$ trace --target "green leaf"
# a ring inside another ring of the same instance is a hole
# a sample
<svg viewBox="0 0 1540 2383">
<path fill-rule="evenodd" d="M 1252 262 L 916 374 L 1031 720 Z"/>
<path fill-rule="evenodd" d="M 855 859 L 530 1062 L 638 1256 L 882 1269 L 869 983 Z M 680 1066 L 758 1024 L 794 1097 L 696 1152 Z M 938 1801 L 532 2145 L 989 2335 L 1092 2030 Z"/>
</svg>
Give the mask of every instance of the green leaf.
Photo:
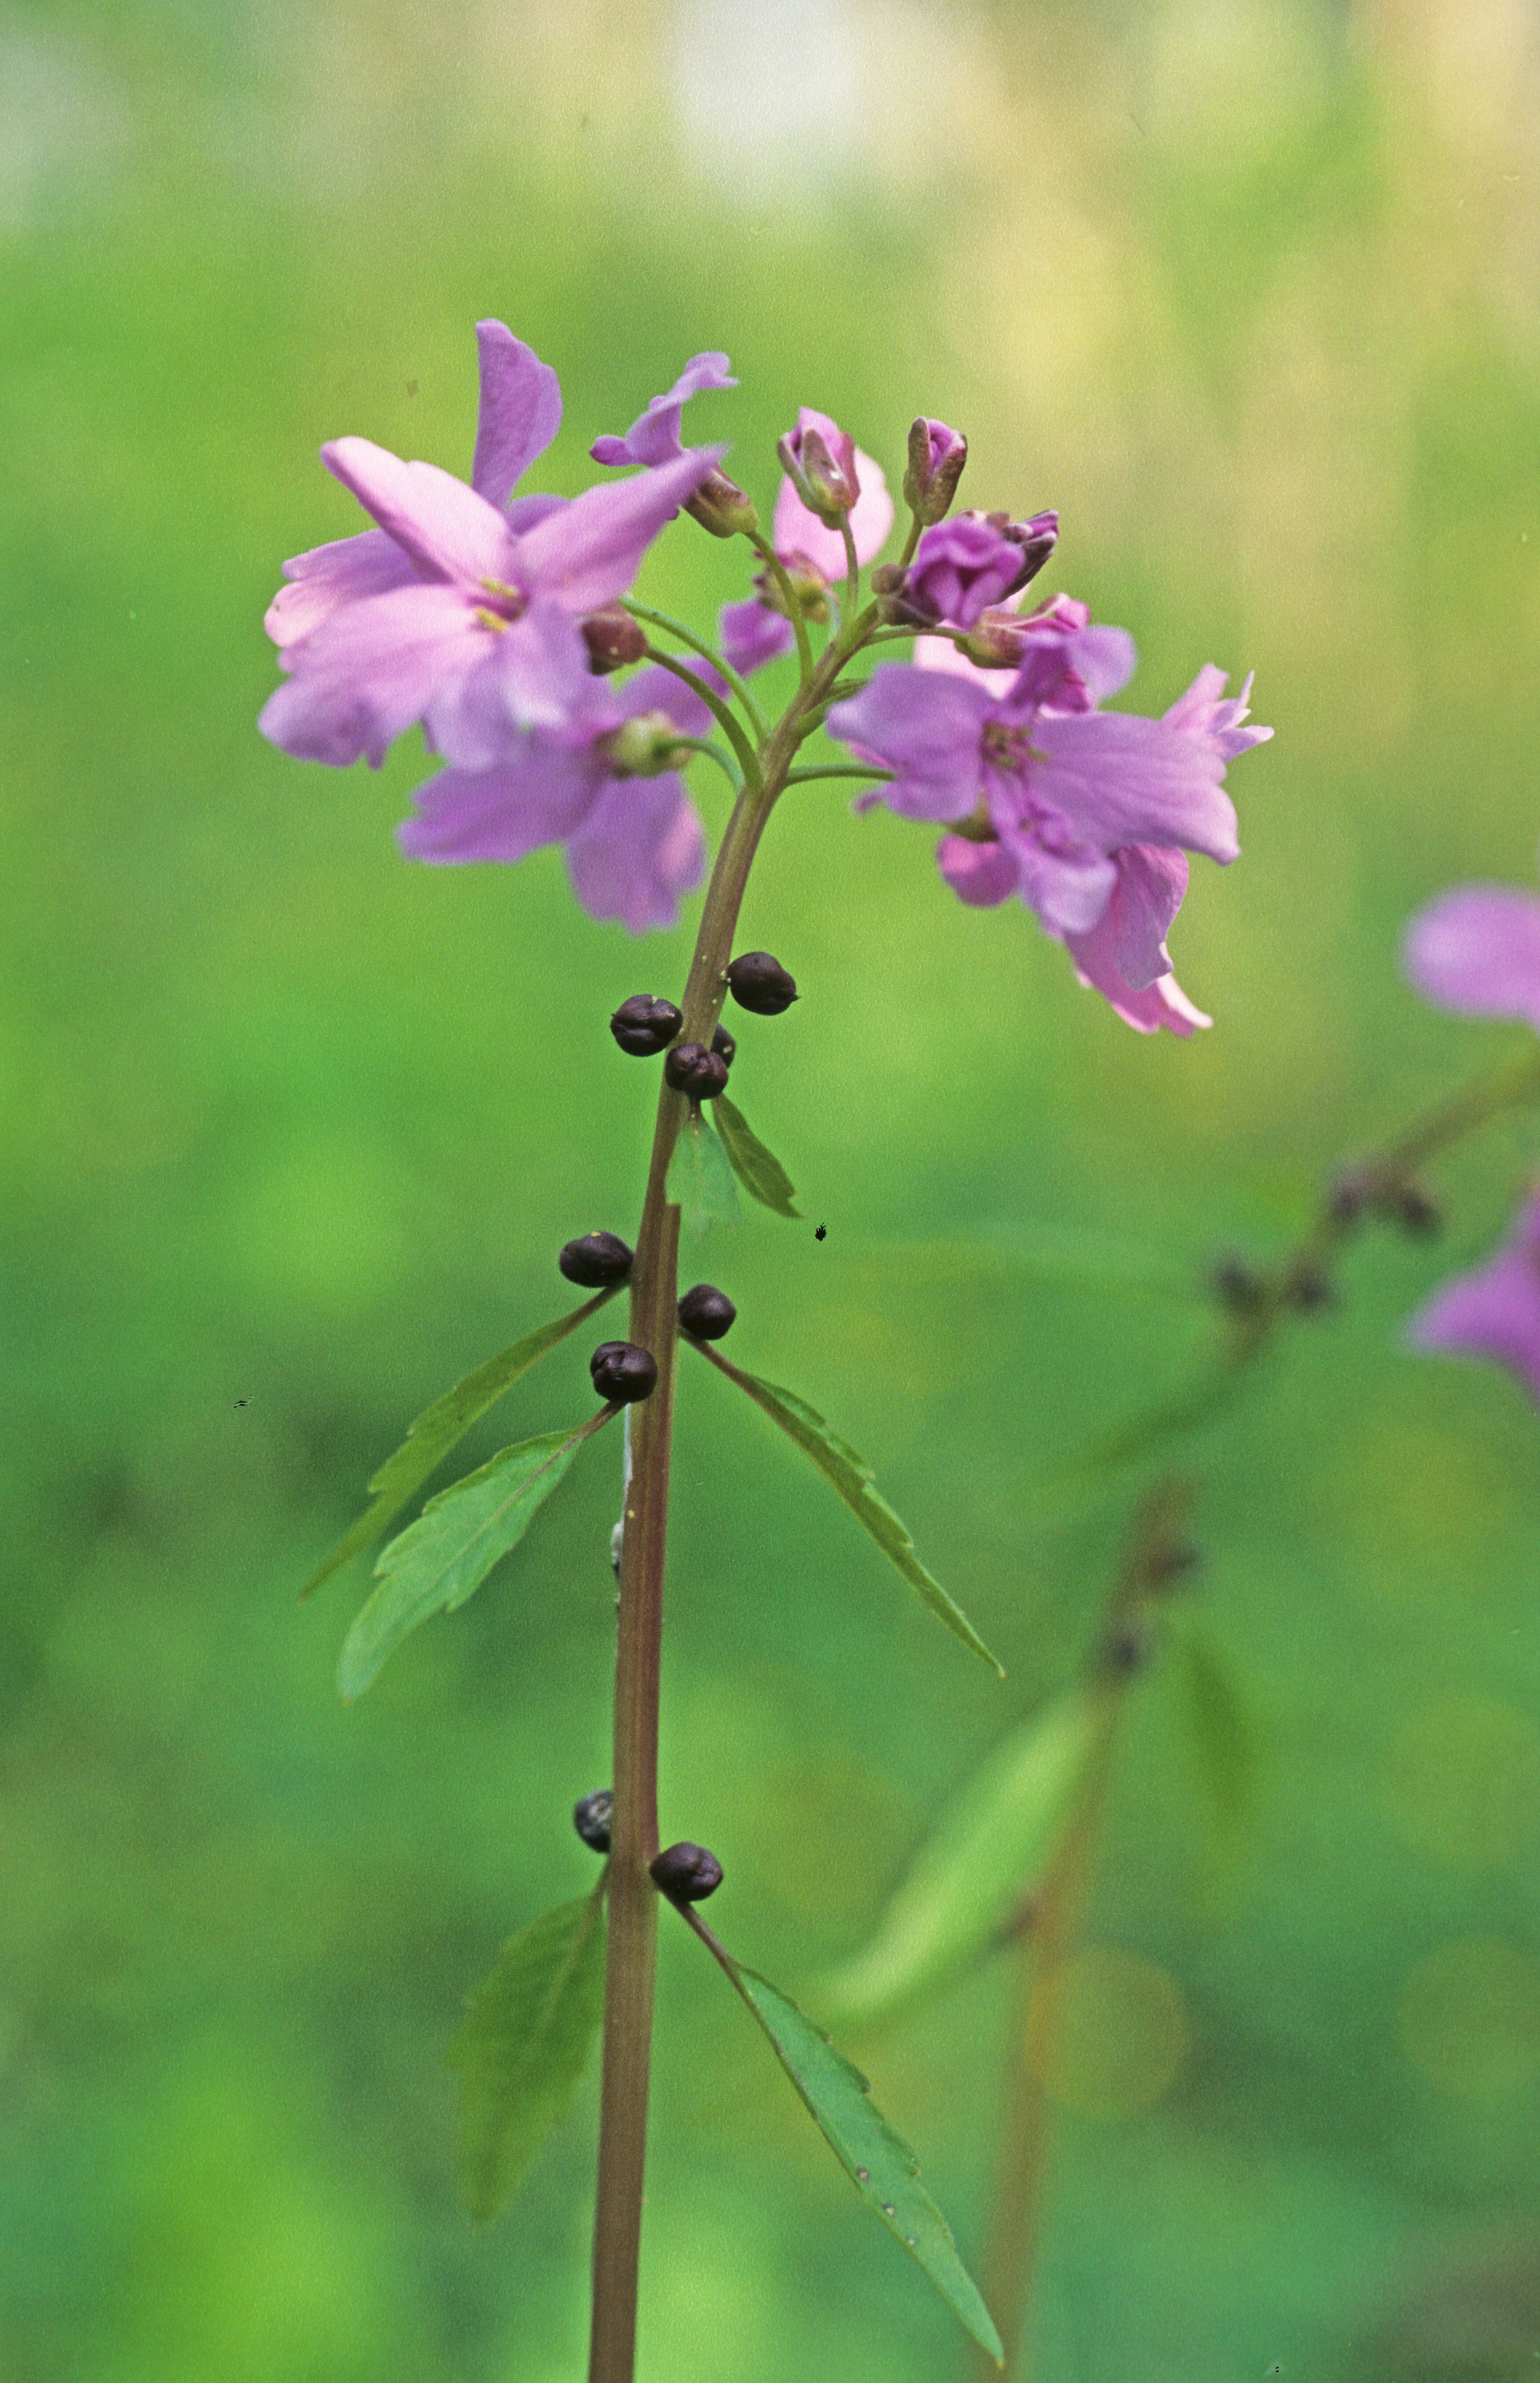
<svg viewBox="0 0 1540 2383">
<path fill-rule="evenodd" d="M 1107 1700 L 1078 1687 L 1059 1698 L 996 1747 L 955 1797 L 891 1901 L 873 1940 L 824 1983 L 828 2005 L 842 2021 L 860 2025 L 883 2018 L 941 1986 L 997 1939 L 1023 1905 L 1053 1858 L 1085 1785 L 1105 1729 Z"/>
<path fill-rule="evenodd" d="M 508 1347 L 474 1370 L 416 1418 L 401 1446 L 377 1470 L 369 1483 L 374 1500 L 326 1557 L 300 1592 L 302 1600 L 371 1544 L 473 1426 L 525 1372 L 614 1295 L 608 1288 L 574 1310 Z"/>
<path fill-rule="evenodd" d="M 797 1218 L 802 1214 L 794 1206 L 795 1188 L 778 1159 L 757 1137 L 737 1107 L 722 1095 L 713 1105 L 715 1120 L 734 1175 L 750 1196 L 782 1217 Z"/>
<path fill-rule="evenodd" d="M 1184 1623 L 1179 1634 L 1186 1730 L 1219 1821 L 1232 1831 L 1245 1820 L 1254 1795 L 1255 1750 L 1251 1722 L 1225 1658 L 1208 1636 L 1190 1623 Z"/>
<path fill-rule="evenodd" d="M 339 1690 L 350 1701 L 371 1685 L 390 1652 L 434 1612 L 453 1611 L 467 1600 L 499 1560 L 521 1539 L 535 1512 L 563 1477 L 578 1449 L 614 1412 L 607 1409 L 576 1428 L 545 1434 L 506 1450 L 429 1501 L 419 1519 L 383 1550 L 375 1569 L 380 1583 L 357 1615 L 343 1645 L 338 1673 Z"/>
<path fill-rule="evenodd" d="M 1000 2364 L 1004 2358 L 1000 2339 L 984 2303 L 962 2262 L 944 2216 L 918 2180 L 918 2165 L 914 2153 L 870 2102 L 869 2081 L 789 1998 L 761 1976 L 737 1963 L 709 1938 L 731 1979 L 763 2030 L 807 2108 L 864 2199 L 913 2257 L 972 2338 Z"/>
<path fill-rule="evenodd" d="M 678 1135 L 666 1182 L 666 1199 L 682 1209 L 684 1229 L 696 1239 L 703 1238 L 714 1225 L 732 1226 L 739 1221 L 739 1208 L 732 1167 L 724 1145 L 698 1105 L 690 1108 Z"/>
<path fill-rule="evenodd" d="M 602 2016 L 605 1964 L 602 1891 L 557 1907 L 504 1945 L 496 1966 L 467 1998 L 467 2011 L 445 2056 L 459 2079 L 459 2163 L 465 2198 L 474 2218 L 489 2220 L 506 2205 L 548 2132 L 565 2116 L 587 2064 Z"/>
<path fill-rule="evenodd" d="M 908 1528 L 873 1486 L 873 1472 L 856 1451 L 832 1429 L 823 1417 L 795 1393 L 740 1370 L 709 1347 L 700 1352 L 738 1385 L 804 1450 L 883 1552 L 938 1617 L 1003 1677 L 1003 1669 L 954 1600 L 920 1562 Z"/>
</svg>

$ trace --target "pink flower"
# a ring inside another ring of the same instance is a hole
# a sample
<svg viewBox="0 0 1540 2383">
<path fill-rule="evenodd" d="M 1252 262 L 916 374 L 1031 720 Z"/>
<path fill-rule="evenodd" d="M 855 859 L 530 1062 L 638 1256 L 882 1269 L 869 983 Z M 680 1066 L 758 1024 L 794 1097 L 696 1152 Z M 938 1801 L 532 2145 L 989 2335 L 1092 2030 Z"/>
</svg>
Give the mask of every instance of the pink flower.
<svg viewBox="0 0 1540 2383">
<path fill-rule="evenodd" d="M 1531 1194 L 1521 1209 L 1509 1237 L 1485 1265 L 1448 1282 L 1423 1305 L 1407 1328 L 1411 1344 L 1421 1349 L 1452 1351 L 1498 1362 L 1518 1375 L 1532 1397 L 1540 1403 L 1540 1194 Z"/>
<path fill-rule="evenodd" d="M 882 801 L 901 816 L 949 824 L 937 854 L 942 871 L 964 901 L 991 907 L 1016 894 L 1068 949 L 1083 982 L 1097 987 L 1128 1023 L 1146 1032 L 1163 1025 L 1182 1035 L 1207 1022 L 1174 984 L 1164 937 L 1187 887 L 1187 850 L 1226 863 L 1238 854 L 1234 809 L 1222 786 L 1226 761 L 1272 732 L 1244 726 L 1250 681 L 1238 699 L 1223 700 L 1224 675 L 1210 665 L 1161 721 L 1098 711 L 1096 704 L 1127 682 L 1135 654 L 1126 632 L 1090 627 L 1084 609 L 1061 598 L 1050 611 L 1022 622 L 1022 663 L 1012 674 L 978 670 L 950 648 L 922 655 L 918 667 L 881 666 L 863 691 L 831 712 L 829 729 L 894 776 L 861 805 Z"/>
<path fill-rule="evenodd" d="M 297 587 L 279 596 L 268 618 L 288 679 L 265 705 L 259 725 L 272 741 L 295 756 L 345 766 L 363 753 L 377 767 L 392 739 L 420 719 L 432 747 L 466 766 L 483 766 L 487 735 L 559 723 L 586 682 L 587 653 L 576 624 L 629 587 L 647 546 L 713 468 L 721 450 L 700 451 L 573 499 L 531 498 L 506 510 L 486 491 L 501 489 L 553 434 L 559 409 L 554 376 L 499 325 L 480 326 L 483 389 L 475 463 L 479 489 L 425 463 L 405 463 L 364 438 L 347 438 L 322 448 L 323 462 L 376 519 L 378 531 L 301 556 L 287 568 Z"/>
<path fill-rule="evenodd" d="M 1408 973 L 1418 989 L 1437 1006 L 1469 1014 L 1520 1020 L 1540 1030 L 1540 897 L 1499 885 L 1473 885 L 1453 889 L 1435 898 L 1412 918 L 1406 933 L 1403 957 Z"/>
<path fill-rule="evenodd" d="M 416 816 L 398 829 L 399 843 L 409 857 L 435 863 L 519 860 L 544 844 L 561 843 L 577 898 L 594 918 L 623 921 L 634 932 L 674 923 L 680 896 L 701 883 L 706 851 L 701 828 L 677 772 L 669 766 L 671 735 L 701 736 L 711 727 L 709 711 L 671 673 L 653 666 L 622 685 L 587 679 L 561 726 L 493 743 L 485 767 L 449 767 L 415 790 Z"/>
</svg>

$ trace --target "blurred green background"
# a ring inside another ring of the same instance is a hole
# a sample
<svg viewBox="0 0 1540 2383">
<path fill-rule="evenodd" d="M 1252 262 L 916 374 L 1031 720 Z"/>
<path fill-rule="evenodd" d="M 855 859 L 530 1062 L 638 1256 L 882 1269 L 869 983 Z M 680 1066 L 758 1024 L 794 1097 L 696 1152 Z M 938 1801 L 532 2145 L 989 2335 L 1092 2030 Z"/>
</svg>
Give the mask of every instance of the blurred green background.
<svg viewBox="0 0 1540 2383">
<path fill-rule="evenodd" d="M 1415 1002 L 1397 966 L 1400 921 L 1462 875 L 1531 882 L 1540 805 L 1540 52 L 1527 0 L 63 0 L 0 14 L 0 552 L 7 881 L 1 984 L 7 1292 L 4 1612 L 0 1612 L 0 2375 L 6 2383 L 563 2383 L 582 2371 L 594 2095 L 479 2233 L 459 2211 L 442 2065 L 462 1996 L 511 1930 L 592 1876 L 568 1809 L 606 1776 L 615 1500 L 607 1441 L 463 1612 L 424 1630 L 357 1708 L 330 1685 L 363 1569 L 301 1611 L 294 1588 L 351 1513 L 368 1471 L 449 1379 L 559 1308 L 555 1249 L 637 1214 L 652 1074 L 621 1058 L 603 1020 L 634 990 L 676 990 L 691 920 L 636 945 L 579 914 L 558 858 L 510 871 L 410 869 L 390 830 L 421 771 L 404 747 L 379 776 L 302 766 L 254 729 L 275 668 L 260 626 L 284 556 L 357 520 L 316 463 L 322 438 L 355 431 L 462 471 L 475 408 L 472 322 L 495 313 L 561 374 L 567 426 L 536 485 L 583 486 L 589 439 L 624 426 L 696 348 L 722 346 L 743 378 L 696 433 L 733 441 L 732 470 L 768 498 L 775 438 L 802 401 L 835 413 L 895 476 L 917 411 L 960 424 L 973 442 L 967 498 L 1020 511 L 1057 503 L 1062 585 L 1139 641 L 1140 673 L 1125 702 L 1155 711 L 1208 660 L 1256 673 L 1275 745 L 1240 762 L 1243 859 L 1198 866 L 1175 956 L 1213 1033 L 1183 1045 L 1127 1031 L 1022 913 L 959 907 L 939 883 L 927 834 L 810 789 L 778 815 L 748 899 L 742 942 L 769 945 L 806 998 L 781 1022 L 746 1019 L 733 1087 L 829 1237 L 756 1213 L 700 1269 L 737 1299 L 733 1353 L 821 1406 L 871 1459 L 923 1550 L 1005 1661 L 1003 1689 L 886 1573 L 791 1451 L 702 1367 L 682 1397 L 664 1717 L 664 1827 L 720 1853 L 728 1884 L 712 1911 L 733 1947 L 815 2005 L 817 1973 L 861 1939 L 928 1821 L 972 1760 L 1073 1669 L 1103 1594 L 1137 1476 L 1076 1504 L 1042 1482 L 1097 1431 L 1180 1387 L 1212 1331 L 1200 1288 L 1218 1249 L 1266 1254 L 1304 1217 L 1322 1170 L 1513 1038 Z M 1186 1450 L 1207 1561 L 1196 1597 L 1256 1741 L 1256 1796 L 1233 1840 L 1216 1832 L 1173 1673 L 1140 1685 L 1090 1925 L 1104 2015 L 1066 2098 L 1038 2316 L 1041 2383 L 1527 2375 L 1540 2348 L 1540 1431 L 1495 1373 L 1411 1358 L 1396 1345 L 1422 1291 L 1498 1232 L 1534 1153 L 1531 1130 L 1492 1132 L 1440 1172 L 1452 1220 L 1442 1247 L 1366 1241 L 1349 1264 L 1349 1297 L 1273 1351 L 1248 1400 Z M 720 1979 L 665 1929 L 643 2315 L 647 2383 L 907 2383 L 961 2373 L 965 2344 L 894 2245 L 870 2224 Z M 988 1971 L 923 2018 L 853 2048 L 975 2255 L 981 2238 L 1007 2021 L 1007 1982 Z M 701 619 L 744 588 L 741 556 L 681 525 L 648 560 L 642 592 Z M 473 1452 L 586 1413 L 585 1343 L 521 1384 Z"/>
</svg>

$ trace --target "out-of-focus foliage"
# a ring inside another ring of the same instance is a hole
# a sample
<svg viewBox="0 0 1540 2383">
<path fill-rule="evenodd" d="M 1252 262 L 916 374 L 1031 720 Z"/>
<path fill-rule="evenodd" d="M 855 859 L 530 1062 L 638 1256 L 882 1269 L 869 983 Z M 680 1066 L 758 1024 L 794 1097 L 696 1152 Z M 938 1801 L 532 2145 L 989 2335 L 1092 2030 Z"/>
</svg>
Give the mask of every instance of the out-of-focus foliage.
<svg viewBox="0 0 1540 2383">
<path fill-rule="evenodd" d="M 1036 1488 L 1127 1417 L 1177 1395 L 1207 1347 L 1201 1305 L 1144 1295 L 1223 1247 L 1266 1253 L 1328 1162 L 1512 1045 L 1509 1032 L 1440 1018 L 1401 984 L 1395 945 L 1407 910 L 1461 876 L 1531 882 L 1540 813 L 1540 142 L 1533 25 L 1522 0 L 50 0 L 0 17 L 0 566 L 9 921 L 0 954 L 0 1199 L 6 1239 L 6 1584 L 0 1607 L 0 2368 L 21 2383 L 554 2383 L 581 2370 L 592 2089 L 540 2155 L 509 2216 L 478 2231 L 454 2191 L 453 2093 L 441 2061 L 468 1991 L 500 1943 L 591 1878 L 573 1797 L 607 1782 L 618 1433 L 472 1602 L 402 1648 L 356 1710 L 332 1685 L 359 1575 L 294 1597 L 406 1424 L 450 1382 L 554 1312 L 555 1251 L 594 1227 L 628 1233 L 638 1214 L 651 1070 L 621 1057 L 603 1021 L 620 998 L 679 991 L 689 928 L 640 945 L 576 912 L 554 856 L 511 871 L 409 869 L 390 844 L 420 763 L 408 749 L 377 776 L 306 768 L 255 736 L 275 667 L 259 623 L 282 556 L 356 525 L 319 440 L 353 431 L 462 470 L 469 462 L 475 363 L 470 324 L 504 316 L 561 370 L 568 421 L 544 484 L 568 490 L 598 431 L 622 429 L 695 349 L 731 352 L 738 391 L 700 401 L 699 426 L 770 495 L 773 441 L 807 401 L 844 421 L 893 476 L 922 409 L 972 440 L 968 503 L 1058 505 L 1066 532 L 1044 593 L 1058 586 L 1141 648 L 1130 704 L 1158 710 L 1206 660 L 1257 672 L 1256 713 L 1279 734 L 1235 769 L 1242 861 L 1198 868 L 1174 950 L 1212 1033 L 1141 1041 L 1019 913 L 965 911 L 938 883 L 928 838 L 832 786 L 788 796 L 758 866 L 743 926 L 796 973 L 803 998 L 781 1019 L 745 1019 L 733 1090 L 799 1187 L 807 1219 L 711 1236 L 712 1276 L 739 1308 L 733 1354 L 837 1417 L 1004 1662 L 1004 1688 L 906 1597 L 796 1454 L 698 1366 L 683 1371 L 664 1698 L 664 1831 L 710 1844 L 726 1868 L 721 1926 L 745 1956 L 813 2004 L 807 1982 L 866 1940 L 916 1844 L 996 1739 L 1072 1675 L 1099 1608 L 1139 1469 L 1046 1502 Z M 1499 1127 L 1440 1171 L 1452 1223 L 1441 1248 L 1377 1235 L 1349 1259 L 1348 1298 L 1284 1338 L 1183 1451 L 1200 1478 L 1204 1626 L 1238 1682 L 1258 1746 L 1255 1793 L 1218 1847 L 1189 1746 L 1179 1664 L 1141 1689 L 1113 1785 L 1104 1858 L 1055 2090 L 1063 2110 L 1038 2321 L 1043 2383 L 1356 2377 L 1410 2288 L 1475 2243 L 1532 2237 L 1540 2200 L 1540 1423 L 1494 1373 L 1411 1358 L 1398 1320 L 1441 1272 L 1494 1239 L 1534 1159 L 1533 1125 Z M 664 1945 L 642 2322 L 647 2383 L 838 2376 L 906 2383 L 953 2371 L 955 2331 L 921 2278 L 876 2236 L 768 2061 L 677 1931 Z M 976 2255 L 1008 2019 L 992 1971 L 881 2042 L 850 2046 Z M 644 595 L 696 619 L 745 589 L 741 555 L 683 523 L 648 562 Z M 556 1426 L 587 1399 L 581 1333 L 465 1443 L 467 1463 Z M 1012 1248 L 1149 1253 L 1126 1293 L 1021 1265 Z"/>
</svg>

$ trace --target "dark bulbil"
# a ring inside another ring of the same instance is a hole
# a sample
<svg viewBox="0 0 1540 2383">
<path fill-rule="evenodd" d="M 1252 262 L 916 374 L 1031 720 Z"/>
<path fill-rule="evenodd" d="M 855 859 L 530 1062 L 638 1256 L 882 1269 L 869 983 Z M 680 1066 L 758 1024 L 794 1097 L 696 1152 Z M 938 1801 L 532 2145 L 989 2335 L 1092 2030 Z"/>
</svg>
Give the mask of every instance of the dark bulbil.
<svg viewBox="0 0 1540 2383">
<path fill-rule="evenodd" d="M 721 1884 L 723 1873 L 720 1862 L 708 1849 L 688 1842 L 680 1842 L 660 1852 L 650 1864 L 650 1873 L 658 1887 L 675 1903 L 695 1903 L 706 1899 Z"/>
<path fill-rule="evenodd" d="M 675 1005 L 649 994 L 638 994 L 624 1001 L 610 1018 L 610 1029 L 620 1048 L 630 1056 L 651 1056 L 666 1049 L 681 1031 L 683 1015 Z"/>
<path fill-rule="evenodd" d="M 645 1401 L 657 1386 L 658 1371 L 656 1361 L 649 1352 L 636 1344 L 622 1341 L 601 1343 L 590 1357 L 590 1372 L 596 1392 L 611 1404 L 625 1404 Z"/>
<path fill-rule="evenodd" d="M 606 1231 L 596 1231 L 564 1244 L 559 1255 L 559 1268 L 563 1277 L 579 1287 L 596 1289 L 610 1287 L 626 1279 L 633 1265 L 634 1250 L 617 1236 Z"/>
<path fill-rule="evenodd" d="M 727 1029 L 720 1025 L 713 1031 L 711 1049 L 731 1069 L 736 1052 L 736 1040 Z"/>
<path fill-rule="evenodd" d="M 696 1042 L 673 1045 L 663 1063 L 667 1084 L 696 1102 L 716 1098 L 725 1088 L 728 1080 L 728 1062 L 720 1055 Z"/>
<path fill-rule="evenodd" d="M 771 1016 L 782 1013 L 798 998 L 795 980 L 769 952 L 758 951 L 739 955 L 727 969 L 728 985 L 736 1003 L 754 1013 Z"/>
<path fill-rule="evenodd" d="M 696 1284 L 679 1300 L 678 1313 L 681 1327 L 695 1340 L 715 1341 L 723 1337 L 734 1322 L 737 1311 L 733 1303 L 724 1292 L 708 1284 Z"/>
<path fill-rule="evenodd" d="M 583 1843 L 597 1853 L 609 1854 L 611 1844 L 612 1792 L 609 1789 L 594 1791 L 579 1799 L 573 1808 L 573 1818 L 574 1828 Z"/>
<path fill-rule="evenodd" d="M 603 676 L 641 660 L 647 651 L 647 636 L 640 624 L 618 603 L 590 614 L 580 623 L 581 633 L 588 650 L 590 672 Z"/>
</svg>

